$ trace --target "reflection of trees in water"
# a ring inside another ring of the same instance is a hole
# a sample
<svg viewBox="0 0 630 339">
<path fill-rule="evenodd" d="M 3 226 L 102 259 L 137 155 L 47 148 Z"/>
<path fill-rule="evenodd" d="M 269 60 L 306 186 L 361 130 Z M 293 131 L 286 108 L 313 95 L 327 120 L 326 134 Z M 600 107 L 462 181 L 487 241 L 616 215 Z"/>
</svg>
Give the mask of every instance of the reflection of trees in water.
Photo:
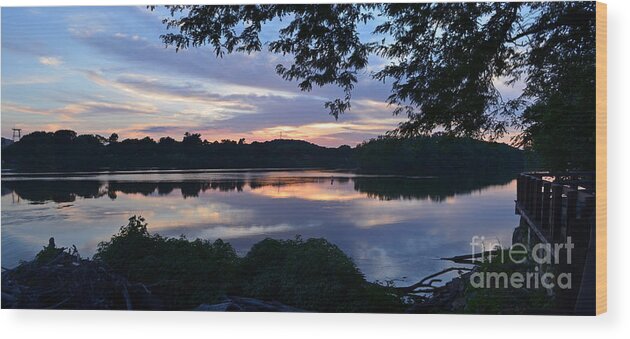
<svg viewBox="0 0 630 339">
<path fill-rule="evenodd" d="M 21 198 L 29 201 L 39 203 L 49 201 L 53 201 L 59 203 L 72 202 L 76 200 L 76 197 L 89 198 L 99 198 L 108 193 L 104 190 L 100 181 L 84 180 L 27 180 L 21 181 L 2 181 L 2 194 L 15 193 Z"/>
<path fill-rule="evenodd" d="M 86 198 L 100 198 L 106 196 L 113 200 L 117 198 L 118 194 L 140 194 L 144 196 L 156 195 L 163 196 L 171 194 L 178 189 L 184 198 L 198 197 L 201 192 L 212 190 L 223 192 L 241 192 L 249 183 L 244 180 L 196 181 L 170 182 L 166 181 L 152 182 L 125 182 L 111 181 L 107 182 L 88 180 L 20 180 L 16 181 L 2 181 L 2 195 L 13 193 L 17 194 L 22 199 L 38 203 L 48 201 L 58 202 L 58 203 L 75 201 L 77 197 Z M 251 181 L 249 185 L 253 188 L 265 185 Z"/>
<path fill-rule="evenodd" d="M 430 178 L 380 177 L 361 177 L 353 178 L 354 188 L 357 191 L 365 194 L 369 197 L 381 200 L 429 200 L 439 202 L 456 195 L 468 194 L 472 192 L 477 191 L 489 186 L 500 185 L 505 185 L 515 178 L 515 174 L 501 174 L 490 176 L 470 176 Z"/>
<path fill-rule="evenodd" d="M 421 200 L 442 201 L 457 194 L 466 194 L 489 186 L 506 184 L 513 179 L 513 174 L 489 176 L 473 176 L 421 179 L 398 177 L 304 177 L 239 179 L 207 181 L 187 181 L 173 182 L 169 181 L 143 182 L 83 180 L 19 180 L 2 182 L 2 196 L 13 192 L 23 199 L 37 203 L 51 201 L 59 203 L 75 201 L 77 197 L 86 198 L 100 198 L 106 196 L 113 200 L 120 194 L 140 194 L 144 196 L 156 195 L 161 196 L 170 195 L 178 189 L 184 199 L 198 197 L 201 192 L 211 191 L 228 192 L 241 192 L 247 187 L 253 190 L 268 186 L 277 187 L 306 184 L 328 184 L 332 185 L 353 183 L 354 190 L 372 198 L 383 200 Z"/>
</svg>

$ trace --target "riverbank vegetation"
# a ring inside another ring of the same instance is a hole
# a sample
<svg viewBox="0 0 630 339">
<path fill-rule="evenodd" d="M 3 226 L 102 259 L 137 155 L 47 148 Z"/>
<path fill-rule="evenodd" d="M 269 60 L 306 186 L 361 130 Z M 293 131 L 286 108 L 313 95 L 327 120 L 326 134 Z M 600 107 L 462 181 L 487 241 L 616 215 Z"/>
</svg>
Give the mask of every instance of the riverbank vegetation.
<svg viewBox="0 0 630 339">
<path fill-rule="evenodd" d="M 134 216 L 109 241 L 101 242 L 92 260 L 80 259 L 75 251 L 55 247 L 54 241 L 42 250 L 33 261 L 24 263 L 12 270 L 3 273 L 3 307 L 20 308 L 121 309 L 193 310 L 201 305 L 219 304 L 233 296 L 257 299 L 271 303 L 280 303 L 302 310 L 324 312 L 404 312 L 405 305 L 392 287 L 368 282 L 350 258 L 336 246 L 323 239 L 264 240 L 254 245 L 244 257 L 239 257 L 230 244 L 220 240 L 210 241 L 198 239 L 191 241 L 183 237 L 169 238 L 149 233 L 144 218 Z"/>
<path fill-rule="evenodd" d="M 475 263 L 451 259 L 458 265 L 426 277 L 417 283 L 406 287 L 396 286 L 391 282 L 369 283 L 351 259 L 336 246 L 323 239 L 263 240 L 254 245 L 245 256 L 238 256 L 230 244 L 221 240 L 189 240 L 184 237 L 172 238 L 150 233 L 144 218 L 133 216 L 110 240 L 99 243 L 96 253 L 91 259 L 81 259 L 75 248 L 57 248 L 53 239 L 34 259 L 2 273 L 2 308 L 18 308 L 192 310 L 302 311 L 321 312 L 523 314 L 559 312 L 558 296 L 543 288 L 478 288 L 472 276 L 492 272 L 510 274 L 535 270 L 530 260 L 519 258 L 517 263 L 499 251 L 487 252 L 486 259 Z M 458 272 L 452 280 L 443 281 L 444 274 Z"/>
</svg>

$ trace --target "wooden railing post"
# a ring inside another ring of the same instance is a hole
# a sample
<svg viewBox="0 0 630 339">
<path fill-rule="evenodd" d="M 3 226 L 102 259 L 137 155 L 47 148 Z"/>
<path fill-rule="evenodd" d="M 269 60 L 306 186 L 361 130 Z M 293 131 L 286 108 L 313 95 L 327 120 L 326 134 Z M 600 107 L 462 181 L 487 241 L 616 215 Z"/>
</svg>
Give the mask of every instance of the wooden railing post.
<svg viewBox="0 0 630 339">
<path fill-rule="evenodd" d="M 567 192 L 567 205 L 566 216 L 567 214 L 566 221 L 566 236 L 570 236 L 573 231 L 572 228 L 575 224 L 577 217 L 577 190 L 570 188 Z"/>
<path fill-rule="evenodd" d="M 534 193 L 534 198 L 535 196 L 533 209 L 531 215 L 533 216 L 534 222 L 540 225 L 541 221 L 542 199 L 543 198 L 542 191 L 543 184 L 542 179 L 536 178 L 533 185 Z"/>
<path fill-rule="evenodd" d="M 527 201 L 528 197 L 527 186 L 527 178 L 526 174 L 521 176 L 522 182 L 521 181 L 522 187 L 522 195 L 521 199 L 523 199 L 519 201 L 519 205 L 520 205 L 522 209 L 527 209 Z"/>
<path fill-rule="evenodd" d="M 560 240 L 562 217 L 562 200 L 563 186 L 559 184 L 552 184 L 551 205 L 550 218 L 551 222 L 550 231 L 550 237 L 554 242 L 558 242 Z"/>
<path fill-rule="evenodd" d="M 535 206 L 536 202 L 535 185 L 535 181 L 530 175 L 528 178 L 528 206 L 527 211 L 530 215 L 534 213 Z"/>
<path fill-rule="evenodd" d="M 543 189 L 541 217 L 541 227 L 544 233 L 545 232 L 548 237 L 550 233 L 550 213 L 552 200 L 551 197 L 551 182 L 543 182 Z"/>
<path fill-rule="evenodd" d="M 525 178 L 523 174 L 519 174 L 517 178 L 517 192 L 515 208 L 515 213 L 519 215 L 518 205 L 522 204 L 524 200 L 524 192 L 525 194 L 524 184 Z"/>
</svg>

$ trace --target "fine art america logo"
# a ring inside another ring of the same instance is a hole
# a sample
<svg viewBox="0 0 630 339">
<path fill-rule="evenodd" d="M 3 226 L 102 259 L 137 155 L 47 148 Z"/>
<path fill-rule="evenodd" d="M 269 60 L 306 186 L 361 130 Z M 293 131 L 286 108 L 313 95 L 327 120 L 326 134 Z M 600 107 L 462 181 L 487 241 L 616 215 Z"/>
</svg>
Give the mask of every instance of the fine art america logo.
<svg viewBox="0 0 630 339">
<path fill-rule="evenodd" d="M 523 243 L 515 243 L 508 249 L 502 249 L 499 243 L 488 246 L 488 241 L 482 236 L 473 236 L 471 243 L 473 257 L 479 259 L 484 263 L 482 268 L 474 271 L 470 276 L 471 286 L 475 288 L 520 288 L 535 289 L 539 288 L 552 289 L 556 288 L 563 289 L 571 289 L 572 283 L 572 277 L 570 272 L 561 272 L 561 268 L 571 265 L 572 250 L 576 247 L 570 236 L 565 243 L 539 243 L 530 248 Z M 492 252 L 485 252 L 485 248 L 494 248 Z"/>
</svg>

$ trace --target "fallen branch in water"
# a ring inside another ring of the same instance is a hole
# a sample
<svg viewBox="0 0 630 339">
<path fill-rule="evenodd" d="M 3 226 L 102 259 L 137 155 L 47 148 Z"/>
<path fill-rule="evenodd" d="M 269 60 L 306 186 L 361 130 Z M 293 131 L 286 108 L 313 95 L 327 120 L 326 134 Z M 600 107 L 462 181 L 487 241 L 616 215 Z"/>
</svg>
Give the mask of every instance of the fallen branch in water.
<svg viewBox="0 0 630 339">
<path fill-rule="evenodd" d="M 458 271 L 459 275 L 463 271 L 472 271 L 472 268 L 462 267 L 451 267 L 436 273 L 428 276 L 424 278 L 417 283 L 406 287 L 397 287 L 396 289 L 401 292 L 406 293 L 431 293 L 440 288 L 441 287 L 432 285 L 437 282 L 441 282 L 441 279 L 432 279 L 443 274 L 454 271 Z M 417 290 L 421 288 L 426 288 L 426 290 Z M 430 281 L 427 280 L 431 279 Z"/>
</svg>

